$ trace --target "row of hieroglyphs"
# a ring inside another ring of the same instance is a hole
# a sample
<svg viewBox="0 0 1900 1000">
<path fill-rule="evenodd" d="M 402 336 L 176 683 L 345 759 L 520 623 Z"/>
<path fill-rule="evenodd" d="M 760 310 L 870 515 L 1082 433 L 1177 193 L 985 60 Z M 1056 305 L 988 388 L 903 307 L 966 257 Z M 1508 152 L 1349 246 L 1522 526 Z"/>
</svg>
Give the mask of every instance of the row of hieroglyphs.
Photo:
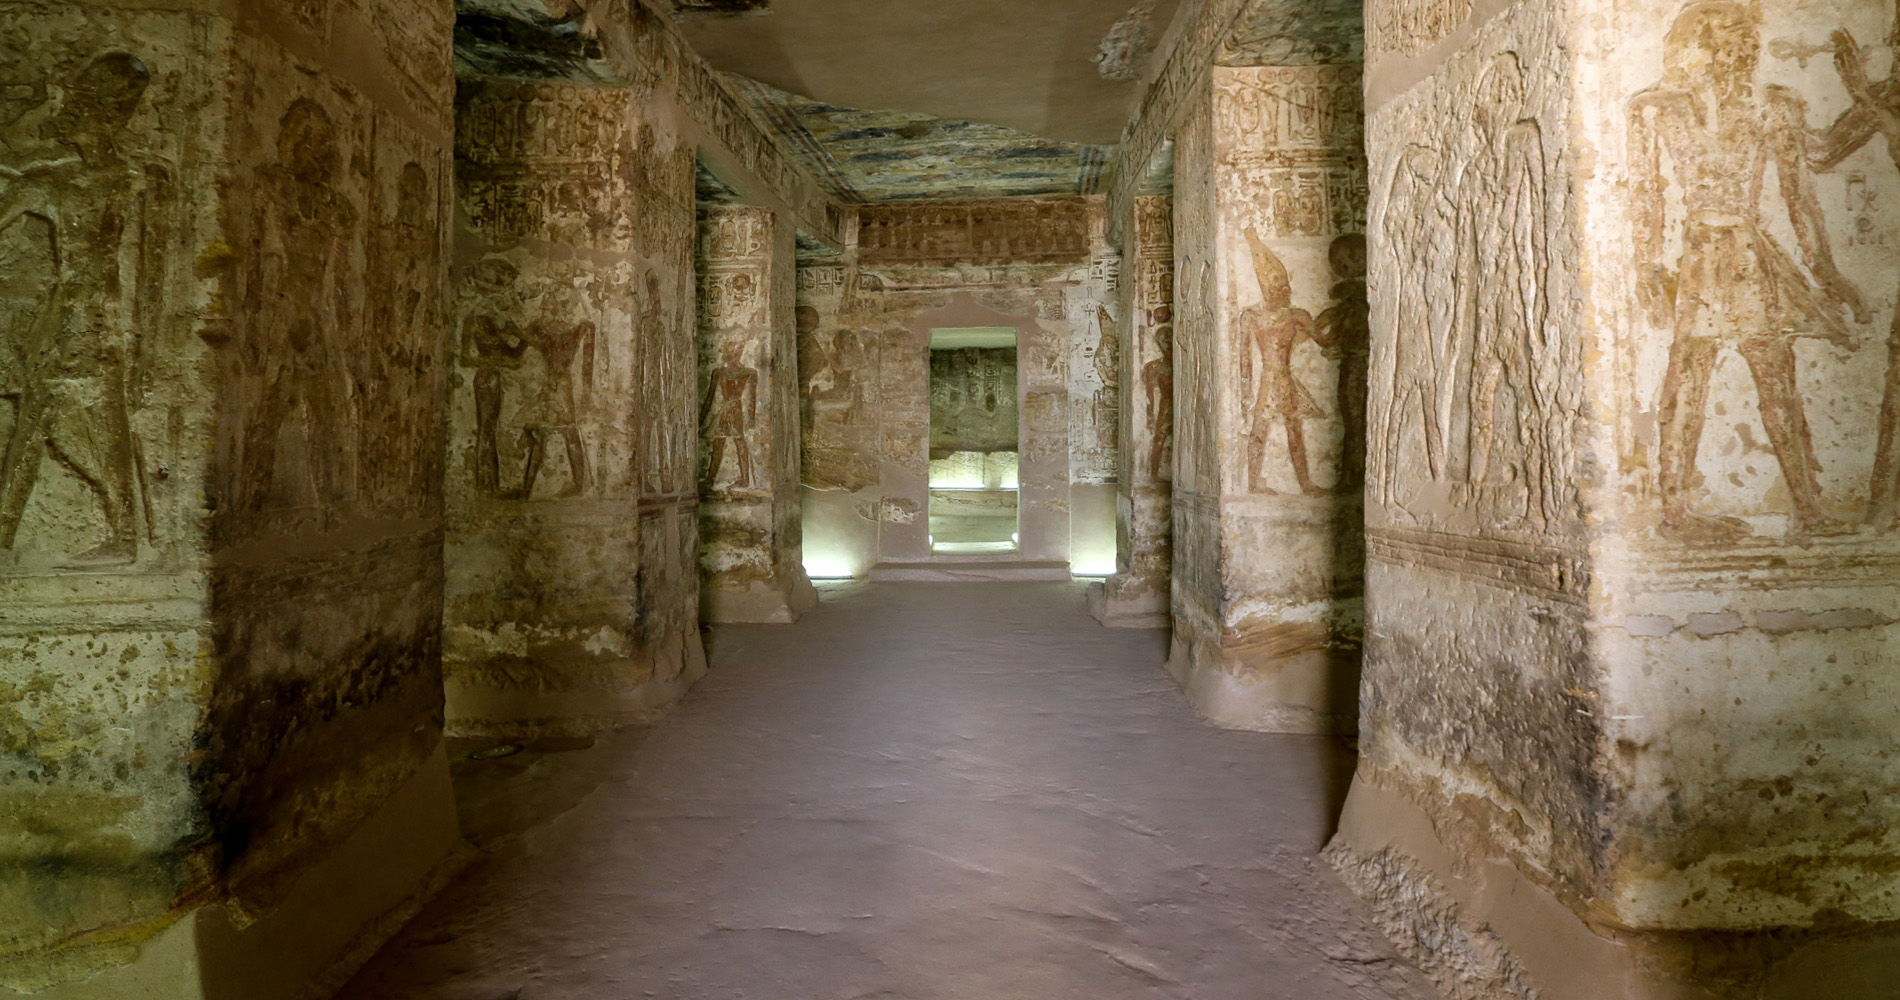
<svg viewBox="0 0 1900 1000">
<path fill-rule="evenodd" d="M 184 50 L 161 30 L 143 45 L 127 36 L 104 45 L 78 26 L 21 14 L 6 42 L 8 78 L 0 102 L 0 254 L 13 281 L 0 316 L 6 431 L 0 458 L 0 550 L 58 550 L 65 565 L 125 565 L 139 559 L 141 548 L 162 545 L 153 497 L 178 462 L 181 384 L 157 376 L 190 324 L 180 277 L 189 273 L 202 193 L 181 177 L 206 151 L 187 147 L 181 118 L 205 98 Z M 220 438 L 222 475 L 213 483 L 221 536 L 228 540 L 354 515 L 401 516 L 416 513 L 440 476 L 429 451 L 406 443 L 427 429 L 443 305 L 434 271 L 442 262 L 445 163 L 428 141 L 342 83 L 297 76 L 285 87 L 243 70 L 231 142 L 261 153 L 233 186 L 236 237 L 245 249 L 232 255 L 225 298 L 230 322 L 203 314 L 195 330 L 217 347 L 229 389 L 221 401 L 232 433 Z M 257 65 L 281 65 L 288 55 L 247 39 Z M 49 25 L 50 36 L 29 36 L 29 24 Z"/>
<path fill-rule="evenodd" d="M 1473 0 L 1370 0 L 1366 14 L 1366 47 L 1370 55 L 1391 54 L 1411 55 L 1429 48 L 1444 40 L 1471 17 Z"/>
</svg>

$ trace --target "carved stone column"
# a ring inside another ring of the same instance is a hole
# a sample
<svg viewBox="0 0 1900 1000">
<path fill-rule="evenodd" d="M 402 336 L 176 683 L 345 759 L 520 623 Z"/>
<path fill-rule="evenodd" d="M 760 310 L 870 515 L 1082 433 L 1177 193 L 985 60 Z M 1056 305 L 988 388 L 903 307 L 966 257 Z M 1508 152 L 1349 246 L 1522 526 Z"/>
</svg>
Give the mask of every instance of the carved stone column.
<svg viewBox="0 0 1900 1000">
<path fill-rule="evenodd" d="M 800 486 L 800 409 L 795 316 L 795 234 L 770 207 L 731 205 L 706 208 L 701 215 L 699 320 L 700 516 L 703 615 L 714 622 L 791 622 L 816 603 L 816 594 L 801 563 Z"/>
<path fill-rule="evenodd" d="M 1873 48 L 1896 31 L 1891 1 L 1494 5 L 1418 1 L 1373 5 L 1371 107 L 1375 394 L 1369 503 L 1364 755 L 1331 857 L 1400 941 L 1466 942 L 1415 957 L 1455 995 L 1881 997 L 1899 980 L 1900 755 L 1893 745 L 1900 691 L 1890 652 L 1900 637 L 1900 540 L 1894 533 L 1896 215 L 1893 58 Z"/>
<path fill-rule="evenodd" d="M 450 729 L 492 735 L 596 729 L 622 722 L 677 696 L 704 669 L 697 629 L 696 539 L 691 484 L 693 149 L 653 121 L 648 96 L 633 88 L 466 79 L 457 100 L 457 190 L 464 227 L 458 240 L 456 378 L 448 475 L 450 506 L 447 664 Z"/>
<path fill-rule="evenodd" d="M 1174 244 L 1180 285 L 1175 320 L 1177 394 L 1173 600 L 1174 644 L 1169 666 L 1200 712 L 1220 725 L 1280 732 L 1344 733 L 1353 729 L 1362 607 L 1360 530 L 1365 342 L 1364 239 L 1365 174 L 1357 65 L 1213 69 L 1206 103 L 1191 111 L 1177 136 Z"/>
<path fill-rule="evenodd" d="M 133 3 L 0 3 L 0 577 L 0 992 L 66 996 L 287 996 L 337 985 L 335 963 L 376 942 L 380 921 L 427 891 L 459 843 L 441 736 L 441 397 L 446 321 L 452 10 L 446 0 L 399 5 L 306 3 L 218 7 Z"/>
<path fill-rule="evenodd" d="M 1144 195 L 1133 198 L 1133 218 L 1123 231 L 1127 242 L 1121 278 L 1122 334 L 1120 388 L 1121 432 L 1119 436 L 1117 518 L 1117 573 L 1090 591 L 1090 611 L 1106 625 L 1126 627 L 1162 627 L 1168 624 L 1172 537 L 1174 248 L 1172 238 L 1172 199 L 1165 195 Z"/>
</svg>

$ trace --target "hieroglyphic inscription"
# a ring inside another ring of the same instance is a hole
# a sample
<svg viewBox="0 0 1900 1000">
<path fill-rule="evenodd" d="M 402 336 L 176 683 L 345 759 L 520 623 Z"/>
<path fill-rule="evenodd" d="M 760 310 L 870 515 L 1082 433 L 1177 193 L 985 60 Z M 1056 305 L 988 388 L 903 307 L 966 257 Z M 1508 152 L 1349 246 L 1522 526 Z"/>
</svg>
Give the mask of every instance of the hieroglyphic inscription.
<svg viewBox="0 0 1900 1000">
<path fill-rule="evenodd" d="M 1251 219 L 1267 238 L 1332 235 L 1363 230 L 1368 198 L 1363 140 L 1363 86 L 1360 66 L 1351 65 L 1221 70 L 1217 75 L 1216 123 L 1220 161 L 1234 171 L 1241 190 L 1258 192 Z"/>
<path fill-rule="evenodd" d="M 1136 437 L 1146 434 L 1146 448 L 1134 458 L 1146 464 L 1136 472 L 1153 481 L 1167 481 L 1172 479 L 1173 405 L 1174 380 L 1173 363 L 1174 253 L 1170 199 L 1164 196 L 1144 196 L 1136 199 L 1136 220 L 1132 236 L 1138 247 L 1132 307 L 1133 351 L 1139 374 L 1135 390 L 1144 415 Z"/>
<path fill-rule="evenodd" d="M 1430 48 L 1447 38 L 1471 17 L 1473 0 L 1369 0 L 1366 15 L 1366 45 L 1369 53 L 1413 55 Z"/>
<path fill-rule="evenodd" d="M 631 240 L 634 214 L 622 209 L 631 203 L 627 159 L 631 154 L 627 92 L 619 88 L 489 82 L 464 94 L 458 102 L 457 157 L 462 166 L 458 179 L 459 196 L 472 226 L 492 243 L 527 238 L 626 250 Z"/>
<path fill-rule="evenodd" d="M 1089 262 L 1090 258 L 1088 204 L 1080 199 L 863 205 L 859 214 L 859 251 L 864 265 L 925 265 Z"/>
</svg>

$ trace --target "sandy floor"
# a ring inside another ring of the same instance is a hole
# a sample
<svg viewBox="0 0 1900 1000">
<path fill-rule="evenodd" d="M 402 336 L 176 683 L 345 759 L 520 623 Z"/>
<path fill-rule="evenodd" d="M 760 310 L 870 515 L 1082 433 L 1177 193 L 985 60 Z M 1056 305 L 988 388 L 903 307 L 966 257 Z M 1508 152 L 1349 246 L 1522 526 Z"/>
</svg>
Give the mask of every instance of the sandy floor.
<svg viewBox="0 0 1900 1000">
<path fill-rule="evenodd" d="M 1366 923 L 1362 910 L 1316 857 L 1348 778 L 1349 759 L 1329 740 L 1220 732 L 1199 724 L 1162 670 L 1164 633 L 1101 629 L 1087 616 L 1079 584 L 828 584 L 824 604 L 795 626 L 722 627 L 712 634 L 714 671 L 660 725 L 610 734 L 590 746 L 545 744 L 506 759 L 457 765 L 466 833 L 486 854 L 340 994 L 349 1000 L 561 1000 L 743 998 L 762 1000 L 1003 1000 L 1431 998 L 1435 993 Z"/>
</svg>

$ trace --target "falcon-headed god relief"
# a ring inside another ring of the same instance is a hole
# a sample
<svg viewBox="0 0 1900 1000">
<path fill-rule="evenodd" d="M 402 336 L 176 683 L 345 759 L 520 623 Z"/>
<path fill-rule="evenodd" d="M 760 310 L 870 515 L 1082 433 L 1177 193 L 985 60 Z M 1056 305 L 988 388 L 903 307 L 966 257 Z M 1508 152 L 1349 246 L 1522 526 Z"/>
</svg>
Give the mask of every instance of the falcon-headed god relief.
<svg viewBox="0 0 1900 1000">
<path fill-rule="evenodd" d="M 1756 86 L 1760 17 L 1752 7 L 1729 0 L 1705 0 L 1685 7 L 1664 38 L 1664 77 L 1629 101 L 1629 143 L 1633 166 L 1635 250 L 1639 296 L 1652 324 L 1673 329 L 1660 403 L 1659 483 L 1663 535 L 1684 541 L 1729 542 L 1751 533 L 1740 519 L 1696 513 L 1689 506 L 1711 381 L 1720 350 L 1735 349 L 1747 364 L 1759 396 L 1761 418 L 1791 496 L 1794 536 L 1840 533 L 1848 528 L 1822 514 L 1817 462 L 1796 378 L 1794 339 L 1819 336 L 1846 350 L 1854 344 L 1844 314 L 1864 323 L 1870 316 L 1866 302 L 1834 265 L 1808 169 L 1805 101 L 1783 86 Z M 1763 181 L 1771 164 L 1778 179 L 1780 201 L 1795 234 L 1807 274 L 1774 238 L 1763 204 Z M 1671 198 L 1681 199 L 1680 258 L 1664 260 Z M 1674 192 L 1664 162 L 1674 168 Z"/>
<path fill-rule="evenodd" d="M 1836 69 L 1853 102 L 1826 134 L 1816 157 L 1816 170 L 1829 171 L 1878 137 L 1884 137 L 1896 170 L 1900 172 L 1900 59 L 1896 59 L 1886 79 L 1875 82 L 1868 77 L 1859 43 L 1846 30 L 1835 31 L 1831 39 Z M 1888 360 L 1868 506 L 1864 521 L 1882 532 L 1900 527 L 1900 308 L 1896 311 L 1888 343 Z M 1900 54 L 1900 9 L 1896 11 L 1888 43 L 1890 50 Z"/>
</svg>

